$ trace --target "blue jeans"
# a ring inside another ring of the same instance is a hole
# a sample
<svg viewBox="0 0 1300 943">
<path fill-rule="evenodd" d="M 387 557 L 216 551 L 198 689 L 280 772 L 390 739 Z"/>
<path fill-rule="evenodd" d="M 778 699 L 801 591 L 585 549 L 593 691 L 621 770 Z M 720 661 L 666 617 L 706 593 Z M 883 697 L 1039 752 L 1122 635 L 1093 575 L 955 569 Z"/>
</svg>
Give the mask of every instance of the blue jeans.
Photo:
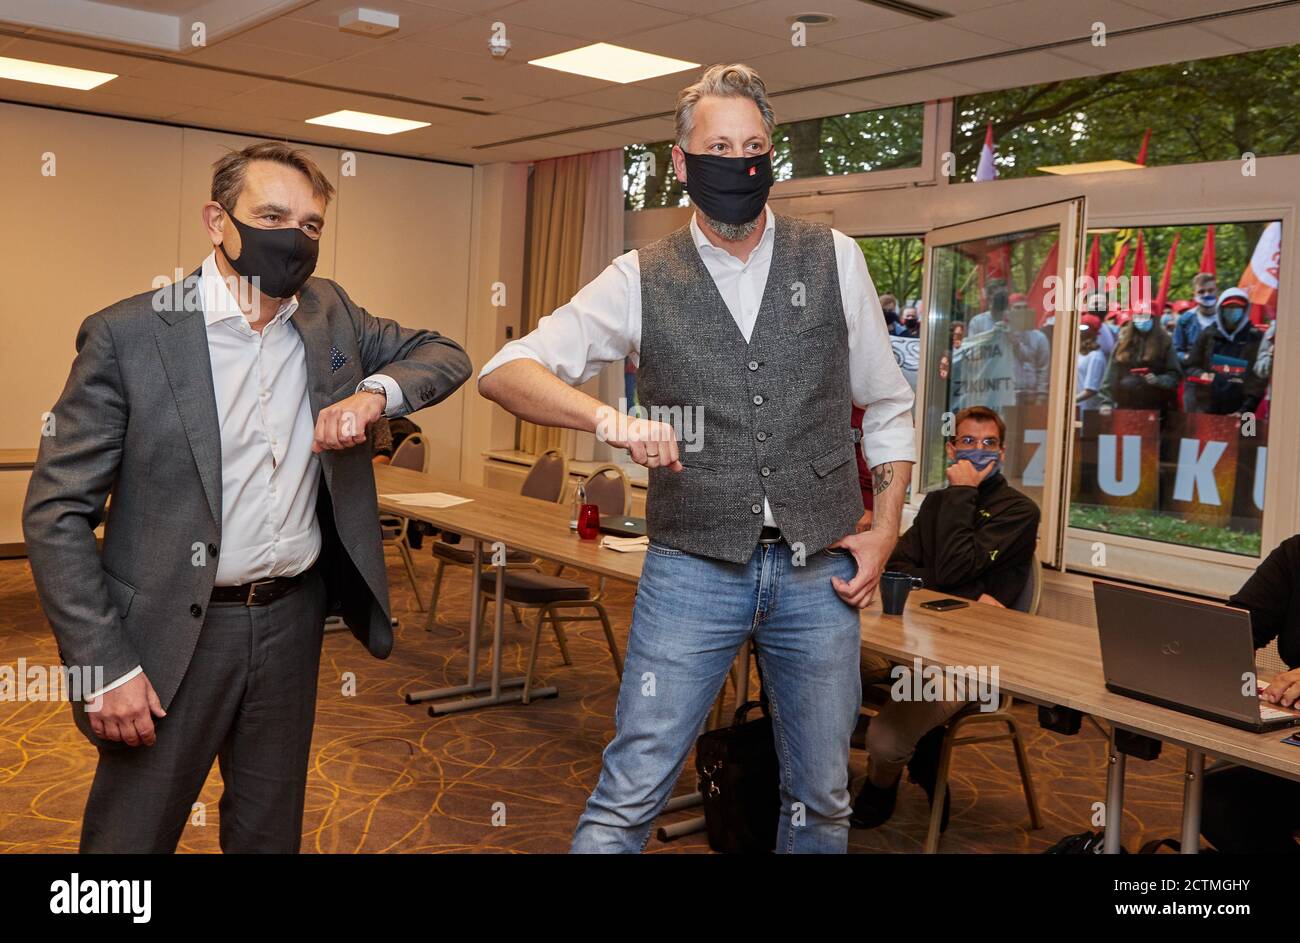
<svg viewBox="0 0 1300 943">
<path fill-rule="evenodd" d="M 741 565 L 700 557 L 653 543 L 648 550 L 635 604 L 615 719 L 617 732 L 604 753 L 601 776 L 573 835 L 573 853 L 642 851 L 742 642 L 752 637 L 770 704 L 781 775 L 781 806 L 777 852 L 843 853 L 847 847 L 851 802 L 848 790 L 848 744 L 861 705 L 859 613 L 836 596 L 830 577 L 853 578 L 857 565 L 847 550 L 821 550 L 796 567 L 787 544 L 759 544 L 748 563 Z"/>
</svg>

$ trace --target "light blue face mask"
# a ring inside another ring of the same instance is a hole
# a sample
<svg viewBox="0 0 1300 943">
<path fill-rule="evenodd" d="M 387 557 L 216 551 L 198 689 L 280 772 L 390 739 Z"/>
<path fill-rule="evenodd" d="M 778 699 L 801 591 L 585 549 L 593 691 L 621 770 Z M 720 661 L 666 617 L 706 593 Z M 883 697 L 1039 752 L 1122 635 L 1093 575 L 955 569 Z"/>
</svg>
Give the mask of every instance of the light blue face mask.
<svg viewBox="0 0 1300 943">
<path fill-rule="evenodd" d="M 996 474 L 1000 471 L 1001 465 L 998 449 L 956 449 L 955 454 L 955 461 L 965 460 L 970 462 L 977 471 L 982 471 L 990 464 L 994 465 L 989 477 Z"/>
<path fill-rule="evenodd" d="M 1144 318 L 1134 318 L 1132 322 L 1136 331 L 1146 334 L 1151 330 L 1155 320 L 1149 316 Z"/>
<path fill-rule="evenodd" d="M 1245 314 L 1245 308 L 1241 306 L 1232 305 L 1220 307 L 1219 313 L 1226 327 L 1230 329 L 1235 329 L 1240 323 Z"/>
</svg>

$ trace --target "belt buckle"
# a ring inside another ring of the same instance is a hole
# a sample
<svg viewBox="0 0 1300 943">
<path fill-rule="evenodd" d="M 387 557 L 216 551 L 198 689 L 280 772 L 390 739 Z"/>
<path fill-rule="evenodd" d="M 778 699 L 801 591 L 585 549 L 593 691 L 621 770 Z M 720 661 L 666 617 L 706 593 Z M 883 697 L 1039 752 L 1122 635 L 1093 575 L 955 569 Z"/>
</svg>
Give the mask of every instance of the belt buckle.
<svg viewBox="0 0 1300 943">
<path fill-rule="evenodd" d="M 266 585 L 274 583 L 275 579 L 268 579 L 251 582 L 249 585 L 249 590 L 244 604 L 247 608 L 255 605 L 255 599 L 257 588 L 262 585 Z"/>
</svg>

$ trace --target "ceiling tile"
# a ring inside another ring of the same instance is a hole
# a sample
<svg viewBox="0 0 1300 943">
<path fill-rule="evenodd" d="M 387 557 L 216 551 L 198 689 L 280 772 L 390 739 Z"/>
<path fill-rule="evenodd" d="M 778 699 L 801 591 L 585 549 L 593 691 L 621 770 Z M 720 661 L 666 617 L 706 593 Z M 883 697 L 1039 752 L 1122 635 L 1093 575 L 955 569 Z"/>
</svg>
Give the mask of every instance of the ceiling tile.
<svg viewBox="0 0 1300 943">
<path fill-rule="evenodd" d="M 549 141 L 535 141 L 517 145 L 505 145 L 497 147 L 473 150 L 477 156 L 476 162 L 528 161 L 566 156 L 583 152 L 583 148 L 560 144 Z"/>
<path fill-rule="evenodd" d="M 676 21 L 682 18 L 682 14 L 627 0 L 601 0 L 593 3 L 588 0 L 522 0 L 499 12 L 497 18 L 505 23 L 507 31 L 515 24 L 543 30 L 561 25 L 564 31 L 593 41 L 610 41 L 623 35 Z"/>
<path fill-rule="evenodd" d="M 295 76 L 295 80 L 345 87 L 362 94 L 369 92 L 380 94 L 398 95 L 438 104 L 487 112 L 504 110 L 538 102 L 543 99 L 500 88 L 494 88 L 442 78 L 416 78 L 400 71 L 363 65 L 352 60 L 346 60 L 302 72 Z M 486 100 L 477 102 L 465 102 L 462 96 L 477 96 Z"/>
<path fill-rule="evenodd" d="M 407 38 L 416 43 L 472 54 L 487 54 L 489 38 L 494 34 L 493 25 L 497 22 L 503 22 L 505 35 L 512 47 L 505 58 L 509 62 L 518 63 L 587 45 L 589 40 L 564 32 L 562 20 L 549 24 L 558 31 L 541 30 L 488 17 L 468 17 L 451 26 L 434 28 L 411 33 Z"/>
<path fill-rule="evenodd" d="M 881 105 L 910 104 L 952 97 L 978 91 L 975 87 L 948 77 L 944 77 L 928 72 L 872 79 L 835 87 L 830 90 L 839 94 L 862 99 L 871 104 Z"/>
<path fill-rule="evenodd" d="M 583 152 L 619 148 L 630 141 L 626 134 L 618 134 L 602 130 L 591 130 L 550 136 L 545 139 L 550 142 L 579 148 Z"/>
<path fill-rule="evenodd" d="M 1291 7 L 1239 16 L 1227 17 L 1205 24 L 1202 28 L 1256 49 L 1267 48 L 1294 43 L 1300 35 L 1300 7 Z"/>
<path fill-rule="evenodd" d="M 1103 48 L 1085 45 L 1058 52 L 1059 56 L 1108 73 L 1141 68 L 1163 63 L 1187 61 L 1239 52 L 1245 49 L 1242 44 L 1197 27 L 1173 27 L 1156 32 L 1111 38 Z"/>
<path fill-rule="evenodd" d="M 825 25 L 806 27 L 806 41 L 811 46 L 868 32 L 914 24 L 916 18 L 854 0 L 809 0 L 807 6 L 793 4 L 788 0 L 758 0 L 752 3 L 707 15 L 709 19 L 760 32 L 781 39 L 790 45 L 793 34 L 791 20 L 795 15 L 805 12 L 831 13 L 836 21 Z"/>
<path fill-rule="evenodd" d="M 912 24 L 911 25 L 826 43 L 819 48 L 854 56 L 876 64 L 898 67 L 928 65 L 1014 49 L 1011 43 L 965 30 L 952 27 L 940 22 Z"/>
<path fill-rule="evenodd" d="M 146 63 L 132 73 L 133 77 L 150 80 L 173 81 L 182 84 L 194 84 L 231 93 L 242 93 L 264 86 L 270 80 L 227 73 L 213 69 L 200 69 L 184 65 L 185 60 L 180 60 L 174 64 L 169 62 L 152 62 Z"/>
<path fill-rule="evenodd" d="M 1015 0 L 915 0 L 918 4 L 927 8 L 954 16 L 1005 4 Z"/>
<path fill-rule="evenodd" d="M 19 36 L 5 51 L 5 56 L 83 69 L 126 75 L 141 67 L 142 60 L 112 53 L 65 46 Z"/>
<path fill-rule="evenodd" d="M 516 0 L 409 0 L 412 4 L 435 7 L 441 9 L 475 15 L 488 15 L 510 6 Z"/>
<path fill-rule="evenodd" d="M 1126 5 L 1116 0 L 1091 0 L 1087 3 L 1056 3 L 1039 0 L 1015 0 L 1013 2 L 957 16 L 945 21 L 945 25 L 967 30 L 1010 43 L 1018 48 L 1055 41 L 1090 36 L 1095 22 L 1102 22 L 1108 32 L 1161 22 L 1165 17 Z"/>
<path fill-rule="evenodd" d="M 277 50 L 230 40 L 191 53 L 186 57 L 205 64 L 266 75 L 284 76 L 329 63 L 329 58 L 284 50 Z"/>
<path fill-rule="evenodd" d="M 1122 0 L 1126 4 L 1171 18 L 1191 17 L 1249 7 L 1257 5 L 1259 0 Z"/>
<path fill-rule="evenodd" d="M 518 108 L 511 108 L 504 113 L 520 116 L 564 126 L 583 126 L 619 120 L 629 116 L 629 112 L 580 104 L 570 100 L 548 100 Z"/>
<path fill-rule="evenodd" d="M 1021 54 L 1000 59 L 936 69 L 932 74 L 939 78 L 947 78 L 981 90 L 992 90 L 1024 86 L 1031 78 L 1051 76 L 1052 81 L 1101 74 L 1101 68 L 1066 59 L 1055 53 L 1043 52 Z"/>
<path fill-rule="evenodd" d="M 641 4 L 688 15 L 701 15 L 718 12 L 750 3 L 754 0 L 638 0 Z"/>
<path fill-rule="evenodd" d="M 177 81 L 175 77 L 142 78 L 130 76 L 117 79 L 88 93 L 88 101 L 95 101 L 100 90 L 110 95 L 146 101 L 171 103 L 171 111 L 179 111 L 195 107 L 220 107 L 222 103 L 231 100 L 236 94 L 228 90 L 189 82 Z"/>
<path fill-rule="evenodd" d="M 609 84 L 603 81 L 528 65 L 521 60 L 493 58 L 485 47 L 472 53 L 440 49 L 421 42 L 402 40 L 375 51 L 353 57 L 349 62 L 396 70 L 417 79 L 445 78 L 521 92 L 539 97 L 560 97 L 596 90 Z"/>
<path fill-rule="evenodd" d="M 618 126 L 619 132 L 625 135 L 632 141 L 638 143 L 648 143 L 672 140 L 675 138 L 675 127 L 673 117 L 646 119 L 623 123 Z"/>
<path fill-rule="evenodd" d="M 518 115 L 501 114 L 484 116 L 460 115 L 448 119 L 441 123 L 441 132 L 447 141 L 454 144 L 466 144 L 477 145 L 563 130 L 567 125 L 535 120 Z"/>
<path fill-rule="evenodd" d="M 397 39 L 399 34 L 380 37 L 368 37 L 297 19 L 280 18 L 241 33 L 231 41 L 276 50 L 293 50 L 330 60 L 336 60 L 380 48 Z"/>
<path fill-rule="evenodd" d="M 662 112 L 671 112 L 675 107 L 675 95 L 635 85 L 613 85 L 589 92 L 569 96 L 565 96 L 564 100 L 625 111 L 631 114 L 656 114 Z"/>
<path fill-rule="evenodd" d="M 317 2 L 290 12 L 288 19 L 311 22 L 338 32 L 338 19 L 340 12 L 360 6 L 370 6 L 386 12 L 396 13 L 400 19 L 399 31 L 390 38 L 402 39 L 415 32 L 437 27 L 448 26 L 465 18 L 465 13 L 406 0 L 375 0 L 369 3 L 358 0 L 317 0 Z M 343 33 L 339 34 L 344 37 L 353 38 L 361 42 L 374 42 L 375 38 Z"/>
<path fill-rule="evenodd" d="M 722 62 L 746 61 L 756 56 L 788 50 L 790 46 L 786 40 L 727 24 L 706 20 L 690 20 L 638 32 L 624 37 L 623 44 L 639 50 L 707 64 Z"/>
<path fill-rule="evenodd" d="M 804 47 L 753 58 L 747 62 L 760 73 L 769 89 L 774 91 L 859 77 L 872 71 L 860 59 L 814 47 Z"/>
</svg>

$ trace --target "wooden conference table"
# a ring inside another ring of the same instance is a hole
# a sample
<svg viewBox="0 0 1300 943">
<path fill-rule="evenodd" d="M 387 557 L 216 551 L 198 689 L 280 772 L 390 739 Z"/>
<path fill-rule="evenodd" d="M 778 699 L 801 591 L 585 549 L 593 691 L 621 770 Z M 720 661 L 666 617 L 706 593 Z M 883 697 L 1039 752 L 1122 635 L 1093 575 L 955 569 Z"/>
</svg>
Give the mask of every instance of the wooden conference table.
<svg viewBox="0 0 1300 943">
<path fill-rule="evenodd" d="M 473 548 L 473 586 L 478 587 L 482 570 L 481 549 L 500 541 L 508 547 L 609 578 L 635 583 L 639 580 L 644 556 L 641 552 L 623 553 L 599 547 L 599 540 L 586 541 L 569 531 L 569 507 L 500 490 L 387 466 L 375 466 L 380 512 L 422 521 L 458 535 Z M 502 679 L 501 669 L 504 628 L 504 567 L 496 567 L 492 673 L 489 683 L 477 681 L 480 607 L 471 602 L 469 634 L 469 663 L 467 684 L 407 693 L 407 703 L 436 702 L 429 709 L 434 716 L 522 700 L 523 677 Z M 414 506 L 383 498 L 385 494 L 427 493 L 439 492 L 471 499 L 468 503 L 442 508 Z M 553 697 L 558 693 L 554 687 L 533 687 L 529 699 Z"/>
<path fill-rule="evenodd" d="M 943 595 L 925 590 L 912 593 L 903 616 L 884 616 L 876 603 L 862 613 L 862 641 L 866 648 L 907 665 L 919 658 L 924 665 L 997 666 L 1000 691 L 1035 704 L 1071 708 L 1119 727 L 1187 750 L 1181 848 L 1194 853 L 1199 841 L 1201 788 L 1205 756 L 1220 758 L 1300 781 L 1300 748 L 1281 744 L 1285 732 L 1255 734 L 1108 692 L 1105 687 L 1097 631 L 1080 625 L 978 604 L 943 614 L 920 609 L 919 603 Z M 442 492 L 473 500 L 448 508 L 416 507 L 380 497 L 380 511 L 422 521 L 462 535 L 478 550 L 495 542 L 602 576 L 633 583 L 639 580 L 644 554 L 609 551 L 568 531 L 568 508 L 496 489 L 385 466 L 375 467 L 378 494 Z M 468 683 L 407 694 L 408 703 L 455 700 L 430 707 L 435 715 L 522 700 L 523 678 L 500 678 L 504 606 L 502 602 L 504 568 L 497 568 L 492 677 L 489 683 L 477 682 L 479 606 L 471 605 Z M 1126 755 L 1118 751 L 1112 731 L 1107 777 L 1105 850 L 1120 851 Z M 533 697 L 555 696 L 555 688 L 537 688 Z M 480 564 L 474 564 L 474 586 L 479 584 Z"/>
<path fill-rule="evenodd" d="M 1300 748 L 1281 743 L 1287 731 L 1257 734 L 1112 693 L 1105 689 L 1098 634 L 1093 628 L 978 604 L 944 613 L 919 609 L 920 602 L 943 597 L 939 592 L 923 591 L 912 593 L 902 616 L 885 616 L 876 607 L 863 612 L 862 643 L 871 650 L 907 665 L 919 658 L 924 665 L 998 667 L 1000 691 L 1039 705 L 1067 707 L 1104 720 L 1117 727 L 1187 749 L 1181 843 L 1184 853 L 1195 853 L 1199 843 L 1202 780 L 1205 756 L 1213 756 L 1300 781 Z M 1107 777 L 1105 851 L 1116 854 L 1120 850 L 1126 756 L 1117 750 L 1112 732 Z"/>
</svg>

